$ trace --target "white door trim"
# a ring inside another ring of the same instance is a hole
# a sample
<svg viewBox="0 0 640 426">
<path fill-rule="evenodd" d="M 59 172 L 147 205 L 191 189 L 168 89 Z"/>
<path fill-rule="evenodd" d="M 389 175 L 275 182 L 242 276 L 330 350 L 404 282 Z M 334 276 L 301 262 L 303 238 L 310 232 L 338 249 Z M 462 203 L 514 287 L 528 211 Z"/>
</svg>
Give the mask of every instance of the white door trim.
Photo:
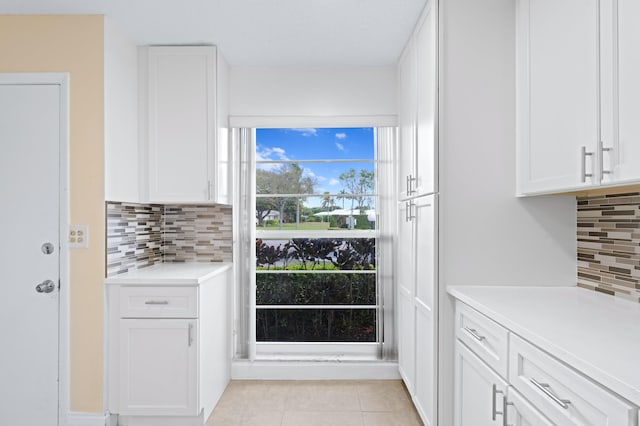
<svg viewBox="0 0 640 426">
<path fill-rule="evenodd" d="M 59 352 L 59 363 L 58 372 L 59 376 L 58 391 L 58 426 L 67 426 L 67 418 L 70 406 L 69 401 L 70 390 L 69 385 L 69 297 L 70 271 L 68 239 L 69 217 L 69 109 L 69 73 L 0 73 L 0 85 L 60 85 L 60 112 L 59 159 L 60 171 L 59 194 L 59 232 L 60 252 L 59 263 L 60 273 L 59 308 L 59 340 L 58 344 Z"/>
</svg>

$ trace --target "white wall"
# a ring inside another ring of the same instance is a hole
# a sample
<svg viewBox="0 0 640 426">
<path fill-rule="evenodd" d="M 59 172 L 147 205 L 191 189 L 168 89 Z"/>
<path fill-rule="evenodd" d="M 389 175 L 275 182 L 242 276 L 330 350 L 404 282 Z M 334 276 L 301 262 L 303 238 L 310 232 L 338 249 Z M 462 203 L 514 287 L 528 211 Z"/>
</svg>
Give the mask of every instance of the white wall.
<svg viewBox="0 0 640 426">
<path fill-rule="evenodd" d="M 139 200 L 138 158 L 138 65 L 137 48 L 126 37 L 109 19 L 105 18 L 104 43 L 105 129 L 105 199 L 112 201 L 129 201 L 134 202 Z"/>
<path fill-rule="evenodd" d="M 232 68 L 230 78 L 230 114 L 232 118 L 232 125 L 255 125 L 251 118 L 247 121 L 242 117 L 300 117 L 300 122 L 288 125 L 315 124 L 314 119 L 341 117 L 377 117 L 378 122 L 364 122 L 354 125 L 395 125 L 396 105 L 396 81 L 395 66 L 388 67 L 335 69 L 238 68 Z M 345 122 L 335 119 L 332 124 L 330 119 L 326 125 L 341 125 Z"/>
<path fill-rule="evenodd" d="M 515 198 L 515 2 L 511 0 L 440 0 L 441 47 L 440 56 L 440 287 L 440 425 L 453 425 L 453 365 L 454 321 L 452 300 L 446 293 L 446 287 L 454 285 L 503 285 L 516 286 L 539 285 L 575 285 L 576 251 L 576 217 L 575 198 L 565 197 Z"/>
</svg>

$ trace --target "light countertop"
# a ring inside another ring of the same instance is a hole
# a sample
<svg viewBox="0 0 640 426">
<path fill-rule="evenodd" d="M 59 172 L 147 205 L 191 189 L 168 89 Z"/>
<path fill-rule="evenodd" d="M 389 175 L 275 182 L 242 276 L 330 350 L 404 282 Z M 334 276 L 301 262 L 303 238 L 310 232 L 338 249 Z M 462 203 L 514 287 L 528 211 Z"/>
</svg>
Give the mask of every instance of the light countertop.
<svg viewBox="0 0 640 426">
<path fill-rule="evenodd" d="M 520 287 L 476 286 L 454 286 L 448 288 L 448 293 L 458 299 L 498 322 L 510 330 L 638 406 L 640 405 L 640 304 L 577 287 Z"/>
<path fill-rule="evenodd" d="M 233 263 L 193 263 L 162 263 L 106 278 L 104 282 L 108 285 L 113 284 L 146 285 L 198 285 L 223 272 L 231 268 Z"/>
</svg>

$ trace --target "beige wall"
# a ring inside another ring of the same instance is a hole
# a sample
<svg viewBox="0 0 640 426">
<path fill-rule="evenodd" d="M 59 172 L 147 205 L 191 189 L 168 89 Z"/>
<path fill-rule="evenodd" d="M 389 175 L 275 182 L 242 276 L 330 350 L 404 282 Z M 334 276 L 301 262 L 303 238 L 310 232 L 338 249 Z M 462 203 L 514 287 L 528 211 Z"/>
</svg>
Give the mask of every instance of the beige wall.
<svg viewBox="0 0 640 426">
<path fill-rule="evenodd" d="M 71 302 L 70 309 L 71 331 L 71 410 L 82 412 L 103 412 L 103 296 L 102 281 L 104 274 L 104 175 L 103 171 L 104 119 L 104 70 L 103 16 L 0 16 L 0 72 L 70 72 L 70 182 L 71 224 L 88 224 L 90 233 L 90 245 L 88 249 L 79 249 L 71 251 Z"/>
</svg>

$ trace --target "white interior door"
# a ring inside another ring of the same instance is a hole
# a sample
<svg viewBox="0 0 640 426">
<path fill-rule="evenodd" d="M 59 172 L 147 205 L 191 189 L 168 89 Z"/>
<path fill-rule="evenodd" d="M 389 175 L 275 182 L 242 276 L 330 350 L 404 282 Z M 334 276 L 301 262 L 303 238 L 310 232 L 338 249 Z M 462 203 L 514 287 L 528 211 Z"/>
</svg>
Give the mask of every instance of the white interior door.
<svg viewBox="0 0 640 426">
<path fill-rule="evenodd" d="M 51 426 L 58 424 L 59 389 L 58 385 L 59 373 L 58 344 L 59 339 L 60 215 L 60 109 L 61 85 L 4 84 L 0 79 L 0 197 L 3 206 L 0 210 L 0 228 L 4 243 L 0 245 L 0 261 L 2 265 L 2 296 L 0 302 L 0 424 Z M 42 246 L 50 242 L 53 251 L 46 255 Z M 51 280 L 51 289 L 42 284 L 38 293 L 36 286 Z"/>
</svg>

